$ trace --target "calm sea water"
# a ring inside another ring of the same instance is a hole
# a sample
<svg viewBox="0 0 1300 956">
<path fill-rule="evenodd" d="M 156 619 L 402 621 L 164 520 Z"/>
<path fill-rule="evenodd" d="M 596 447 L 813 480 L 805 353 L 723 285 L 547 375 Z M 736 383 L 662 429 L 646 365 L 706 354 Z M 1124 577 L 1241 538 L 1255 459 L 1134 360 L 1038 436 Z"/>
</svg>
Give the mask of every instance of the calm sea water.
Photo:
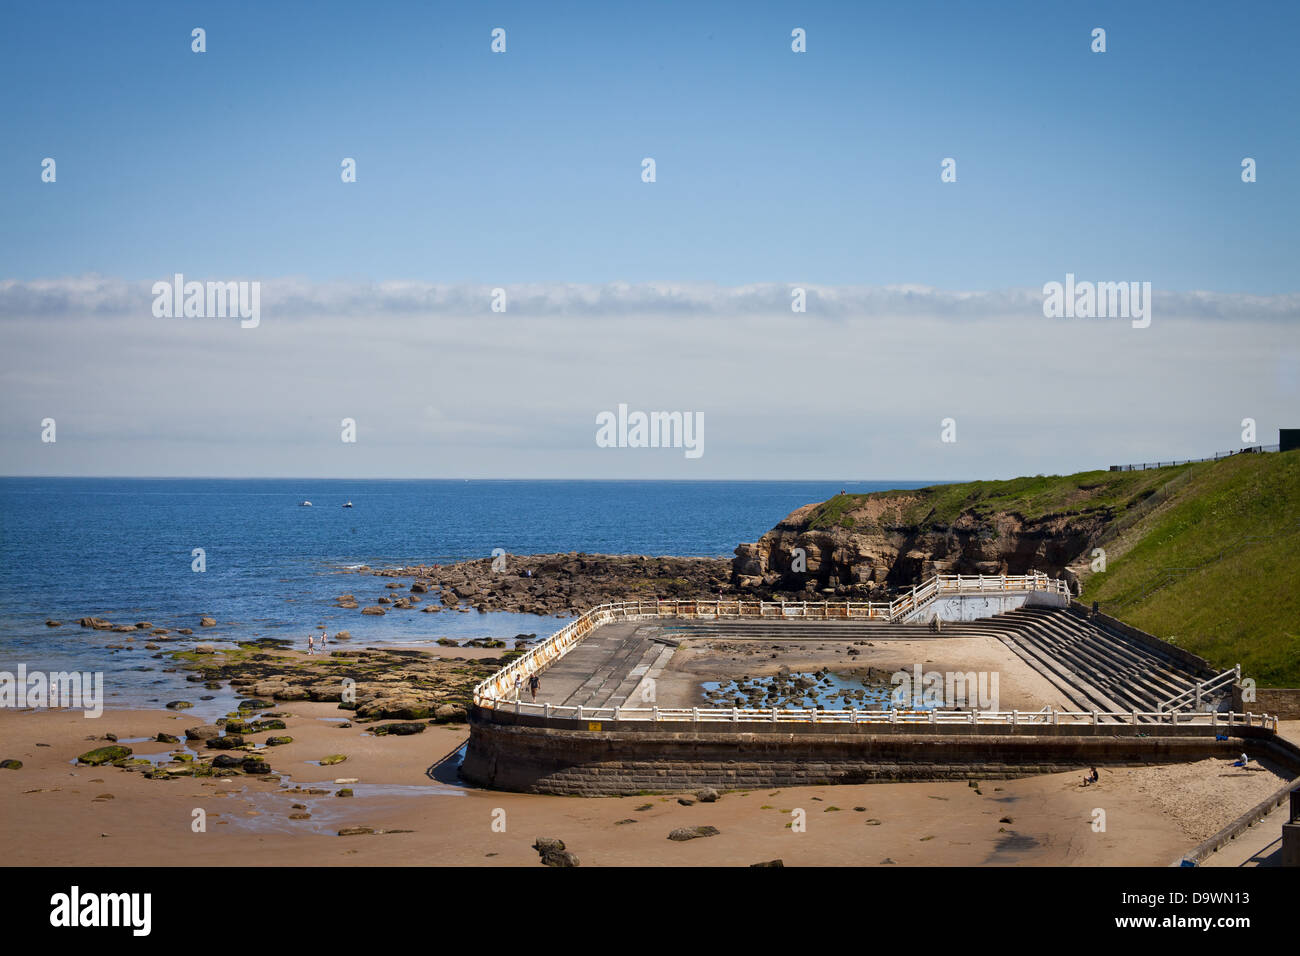
<svg viewBox="0 0 1300 956">
<path fill-rule="evenodd" d="M 551 632 L 557 619 L 513 614 L 394 612 L 380 618 L 332 607 L 334 596 L 351 591 L 363 599 L 384 593 L 383 580 L 348 569 L 452 561 L 489 556 L 496 547 L 511 553 L 584 552 L 730 557 L 737 542 L 754 541 L 794 508 L 839 493 L 921 486 L 924 482 L 406 481 L 0 478 L 0 668 L 104 670 L 113 707 L 172 699 L 177 688 L 195 689 L 167 674 L 146 650 L 114 653 L 104 649 L 125 635 L 81 629 L 75 623 L 81 616 L 102 616 L 119 625 L 147 621 L 157 626 L 195 628 L 194 642 L 274 636 L 304 641 L 318 624 L 351 631 L 355 647 Z M 195 548 L 205 549 L 206 572 L 192 571 Z M 219 627 L 198 630 L 201 615 L 214 616 Z M 62 619 L 64 627 L 46 628 L 46 618 Z"/>
</svg>

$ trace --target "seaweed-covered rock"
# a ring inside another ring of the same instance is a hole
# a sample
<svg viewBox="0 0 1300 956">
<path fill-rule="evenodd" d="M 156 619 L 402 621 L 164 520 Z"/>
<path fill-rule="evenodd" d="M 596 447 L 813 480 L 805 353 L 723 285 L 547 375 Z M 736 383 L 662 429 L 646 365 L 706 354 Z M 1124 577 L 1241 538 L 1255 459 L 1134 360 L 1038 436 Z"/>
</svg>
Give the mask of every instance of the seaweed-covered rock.
<svg viewBox="0 0 1300 956">
<path fill-rule="evenodd" d="M 290 736 L 269 736 L 265 742 L 267 746 L 280 746 L 289 744 L 293 742 L 293 738 Z"/>
<path fill-rule="evenodd" d="M 439 705 L 434 709 L 433 716 L 438 723 L 459 723 L 467 720 L 467 711 L 463 705 L 452 703 L 444 703 Z"/>
<path fill-rule="evenodd" d="M 571 852 L 567 850 L 562 840 L 551 838 L 537 838 L 532 847 L 538 851 L 543 865 L 554 867 L 576 867 L 580 865 L 578 858 Z"/>
<path fill-rule="evenodd" d="M 23 765 L 22 761 L 14 758 L 9 758 L 0 760 L 0 769 L 15 770 L 21 769 Z"/>
<path fill-rule="evenodd" d="M 371 728 L 369 732 L 377 736 L 392 735 L 411 735 L 421 733 L 425 730 L 426 724 L 418 722 L 403 722 L 399 723 L 390 723 L 378 725 Z"/>
<path fill-rule="evenodd" d="M 431 702 L 412 696 L 398 696 L 396 697 L 375 697 L 357 704 L 356 713 L 359 718 L 366 719 L 421 720 L 435 717 L 435 707 Z"/>
<path fill-rule="evenodd" d="M 78 757 L 78 762 L 93 766 L 98 766 L 125 759 L 131 756 L 133 752 L 129 747 L 118 745 L 111 745 L 86 752 Z"/>
<path fill-rule="evenodd" d="M 681 842 L 699 838 L 715 836 L 720 834 L 719 830 L 712 826 L 693 826 L 673 829 L 668 836 L 669 840 Z"/>
</svg>

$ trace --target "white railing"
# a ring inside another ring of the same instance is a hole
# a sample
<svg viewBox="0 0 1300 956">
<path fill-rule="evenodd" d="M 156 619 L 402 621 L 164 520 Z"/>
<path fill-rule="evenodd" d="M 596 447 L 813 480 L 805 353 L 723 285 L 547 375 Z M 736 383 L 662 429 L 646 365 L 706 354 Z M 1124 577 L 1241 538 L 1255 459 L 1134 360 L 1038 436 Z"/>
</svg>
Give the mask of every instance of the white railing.
<svg viewBox="0 0 1300 956">
<path fill-rule="evenodd" d="M 474 704 L 488 708 L 516 705 L 516 675 L 523 686 L 531 674 L 539 673 L 579 643 L 593 629 L 611 621 L 656 618 L 699 618 L 851 620 L 876 620 L 889 623 L 924 607 L 943 594 L 1039 591 L 1069 594 L 1067 582 L 1049 578 L 1045 573 L 1034 571 L 1024 575 L 937 575 L 891 602 L 822 602 L 746 601 L 738 598 L 710 600 L 643 600 L 605 603 L 589 610 L 476 686 L 473 693 Z"/>
<path fill-rule="evenodd" d="M 496 701 L 496 710 L 577 722 L 628 722 L 714 724 L 779 724 L 802 723 L 852 725 L 874 724 L 939 725 L 966 725 L 1011 727 L 1035 725 L 1067 726 L 1136 725 L 1152 728 L 1157 726 L 1198 727 L 1211 734 L 1239 727 L 1259 727 L 1276 731 L 1278 717 L 1251 713 L 1107 712 L 1072 712 L 1045 708 L 1041 711 L 861 710 L 833 710 L 778 708 L 683 708 L 606 706 L 602 707 L 567 706 L 511 700 Z"/>
<path fill-rule="evenodd" d="M 1241 669 L 1239 664 L 1234 668 L 1226 670 L 1212 678 L 1199 682 L 1184 692 L 1158 705 L 1158 711 L 1176 711 L 1180 708 L 1190 705 L 1199 710 L 1205 694 L 1230 686 L 1241 679 Z"/>
</svg>

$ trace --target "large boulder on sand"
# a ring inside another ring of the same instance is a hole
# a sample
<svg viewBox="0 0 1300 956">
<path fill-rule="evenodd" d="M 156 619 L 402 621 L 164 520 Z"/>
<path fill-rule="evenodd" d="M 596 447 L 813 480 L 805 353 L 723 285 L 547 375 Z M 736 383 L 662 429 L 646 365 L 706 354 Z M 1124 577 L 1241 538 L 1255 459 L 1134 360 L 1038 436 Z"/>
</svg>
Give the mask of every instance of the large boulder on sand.
<svg viewBox="0 0 1300 956">
<path fill-rule="evenodd" d="M 467 720 L 467 711 L 463 705 L 452 703 L 444 703 L 437 706 L 434 710 L 433 717 L 440 723 L 458 723 Z"/>
<path fill-rule="evenodd" d="M 119 745 L 112 745 L 99 748 L 84 753 L 77 758 L 79 763 L 94 766 L 98 766 L 118 760 L 124 759 L 131 756 L 133 752 L 131 748 Z"/>
<path fill-rule="evenodd" d="M 363 719 L 381 718 L 403 720 L 422 720 L 434 717 L 434 705 L 430 702 L 414 696 L 396 696 L 394 697 L 376 697 L 359 704 L 356 709 L 357 717 Z"/>
<path fill-rule="evenodd" d="M 680 842 L 698 838 L 714 836 L 720 833 L 718 829 L 712 826 L 680 827 L 672 830 L 668 836 L 669 840 Z"/>
<path fill-rule="evenodd" d="M 576 867 L 580 865 L 578 858 L 572 852 L 567 850 L 563 841 L 558 839 L 538 837 L 532 846 L 539 854 L 544 865 L 554 867 Z"/>
</svg>

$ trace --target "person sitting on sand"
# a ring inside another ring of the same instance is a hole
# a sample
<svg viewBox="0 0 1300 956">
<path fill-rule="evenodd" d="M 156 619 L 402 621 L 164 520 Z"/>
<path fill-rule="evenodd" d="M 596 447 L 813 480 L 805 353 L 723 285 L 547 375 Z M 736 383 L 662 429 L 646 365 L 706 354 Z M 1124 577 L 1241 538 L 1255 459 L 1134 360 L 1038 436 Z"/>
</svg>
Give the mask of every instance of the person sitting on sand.
<svg viewBox="0 0 1300 956">
<path fill-rule="evenodd" d="M 528 685 L 531 695 L 533 701 L 536 701 L 537 692 L 540 686 L 540 679 L 535 673 L 529 676 Z"/>
<path fill-rule="evenodd" d="M 1096 768 L 1092 767 L 1090 772 L 1089 779 L 1091 783 L 1097 783 L 1099 779 L 1099 774 Z"/>
</svg>

